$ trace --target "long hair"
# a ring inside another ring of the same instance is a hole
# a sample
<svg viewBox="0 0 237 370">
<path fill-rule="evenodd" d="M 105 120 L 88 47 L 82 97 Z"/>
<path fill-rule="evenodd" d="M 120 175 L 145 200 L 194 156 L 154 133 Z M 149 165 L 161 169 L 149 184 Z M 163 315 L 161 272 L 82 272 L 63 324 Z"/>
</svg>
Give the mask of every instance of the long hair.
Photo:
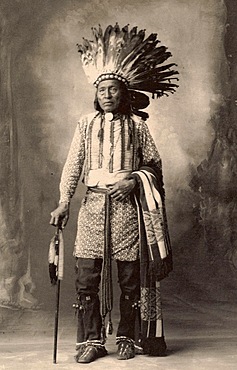
<svg viewBox="0 0 237 370">
<path fill-rule="evenodd" d="M 129 115 L 130 115 L 132 110 L 131 107 L 131 100 L 129 92 L 125 84 L 121 81 L 119 81 L 120 85 L 121 97 L 118 109 L 118 112 L 122 114 Z M 94 106 L 95 110 L 99 111 L 99 112 L 103 113 L 103 109 L 100 106 L 97 96 L 97 90 L 96 90 L 94 102 Z"/>
</svg>

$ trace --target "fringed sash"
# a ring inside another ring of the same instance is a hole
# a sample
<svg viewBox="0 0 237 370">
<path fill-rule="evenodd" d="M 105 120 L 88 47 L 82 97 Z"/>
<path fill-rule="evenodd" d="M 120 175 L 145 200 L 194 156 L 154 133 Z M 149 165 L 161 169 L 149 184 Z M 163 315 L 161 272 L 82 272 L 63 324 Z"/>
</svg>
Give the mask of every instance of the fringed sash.
<svg viewBox="0 0 237 370">
<path fill-rule="evenodd" d="M 113 297 L 112 274 L 112 266 L 111 249 L 110 240 L 111 242 L 110 213 L 110 197 L 108 193 L 108 189 L 96 188 L 90 188 L 91 191 L 104 194 L 105 198 L 105 236 L 104 243 L 103 260 L 101 282 L 101 305 L 102 327 L 102 336 L 104 341 L 105 341 L 107 334 L 111 334 L 113 330 L 111 318 L 111 313 L 113 306 Z M 109 314 L 109 319 L 107 329 L 107 333 L 106 332 L 105 323 L 105 319 L 107 314 Z"/>
</svg>

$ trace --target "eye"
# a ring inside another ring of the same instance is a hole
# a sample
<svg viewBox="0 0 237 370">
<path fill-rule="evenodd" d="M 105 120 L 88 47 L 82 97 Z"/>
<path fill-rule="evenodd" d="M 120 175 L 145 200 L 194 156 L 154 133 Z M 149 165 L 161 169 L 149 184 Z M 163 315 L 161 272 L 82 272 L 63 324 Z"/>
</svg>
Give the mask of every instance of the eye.
<svg viewBox="0 0 237 370">
<path fill-rule="evenodd" d="M 111 93 L 114 94 L 119 90 L 115 87 L 111 87 L 110 90 Z"/>
<path fill-rule="evenodd" d="M 103 88 L 101 88 L 97 91 L 100 93 L 104 93 L 105 91 L 105 89 Z"/>
</svg>

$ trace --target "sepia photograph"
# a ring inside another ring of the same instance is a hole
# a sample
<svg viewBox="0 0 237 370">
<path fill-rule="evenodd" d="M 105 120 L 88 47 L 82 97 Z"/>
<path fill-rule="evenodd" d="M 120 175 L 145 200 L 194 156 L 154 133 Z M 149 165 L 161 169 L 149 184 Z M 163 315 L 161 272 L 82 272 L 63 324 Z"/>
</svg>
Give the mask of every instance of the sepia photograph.
<svg viewBox="0 0 237 370">
<path fill-rule="evenodd" d="M 237 0 L 0 0 L 0 7 L 0 337 L 0 370 L 26 370 L 75 369 L 86 363 L 90 369 L 223 370 L 234 370 L 237 366 L 236 342 L 237 336 L 237 97 Z"/>
</svg>

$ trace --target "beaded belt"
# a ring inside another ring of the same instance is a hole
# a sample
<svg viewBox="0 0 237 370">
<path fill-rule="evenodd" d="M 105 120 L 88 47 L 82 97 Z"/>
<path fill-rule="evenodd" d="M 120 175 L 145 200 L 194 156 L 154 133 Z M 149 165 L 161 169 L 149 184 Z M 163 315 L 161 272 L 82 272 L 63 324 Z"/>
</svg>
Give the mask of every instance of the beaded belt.
<svg viewBox="0 0 237 370">
<path fill-rule="evenodd" d="M 96 193 L 100 193 L 107 194 L 109 190 L 109 188 L 105 188 L 93 187 L 88 187 L 88 191 L 89 190 Z"/>
</svg>

